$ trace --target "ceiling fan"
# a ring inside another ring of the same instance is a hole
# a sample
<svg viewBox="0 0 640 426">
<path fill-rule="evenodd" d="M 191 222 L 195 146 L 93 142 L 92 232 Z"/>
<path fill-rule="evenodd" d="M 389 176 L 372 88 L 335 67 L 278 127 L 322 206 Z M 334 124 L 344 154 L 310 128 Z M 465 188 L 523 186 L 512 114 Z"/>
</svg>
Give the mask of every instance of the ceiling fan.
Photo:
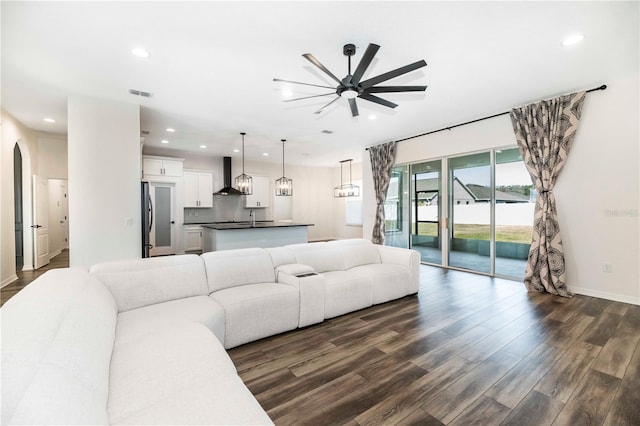
<svg viewBox="0 0 640 426">
<path fill-rule="evenodd" d="M 357 117 L 359 113 L 355 98 L 359 98 L 391 108 L 399 106 L 394 103 L 374 95 L 372 93 L 380 93 L 425 91 L 427 86 L 375 86 L 378 84 L 426 66 L 426 62 L 422 60 L 413 63 L 365 80 L 361 80 L 380 47 L 375 44 L 369 44 L 355 71 L 351 74 L 351 57 L 355 54 L 356 48 L 354 44 L 346 44 L 343 48 L 343 54 L 348 57 L 348 75 L 341 80 L 332 73 L 312 55 L 308 53 L 301 55 L 338 83 L 336 87 L 305 83 L 275 78 L 272 81 L 283 82 L 330 89 L 334 90 L 329 93 L 284 100 L 288 102 L 332 95 L 338 96 L 313 113 L 318 114 L 342 97 L 348 99 L 352 116 Z"/>
</svg>

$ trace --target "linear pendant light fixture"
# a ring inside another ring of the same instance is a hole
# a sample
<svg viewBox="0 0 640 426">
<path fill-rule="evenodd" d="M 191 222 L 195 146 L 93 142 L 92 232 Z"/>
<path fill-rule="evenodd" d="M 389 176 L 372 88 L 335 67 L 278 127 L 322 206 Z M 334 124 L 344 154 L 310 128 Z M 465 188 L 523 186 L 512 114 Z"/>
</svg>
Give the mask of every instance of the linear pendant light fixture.
<svg viewBox="0 0 640 426">
<path fill-rule="evenodd" d="M 341 185 L 334 188 L 334 197 L 340 198 L 345 197 L 356 197 L 360 195 L 360 188 L 356 185 L 352 185 L 351 172 L 351 167 L 352 159 L 348 159 L 340 161 L 341 166 Z M 349 162 L 349 184 L 343 184 L 343 167 L 345 162 Z"/>
<path fill-rule="evenodd" d="M 245 174 L 244 159 L 244 138 L 246 134 L 245 132 L 241 132 L 242 138 L 242 174 L 235 178 L 235 186 L 242 194 L 247 195 L 252 195 L 252 177 Z"/>
<path fill-rule="evenodd" d="M 282 177 L 275 181 L 276 185 L 276 196 L 292 196 L 292 179 L 285 177 L 285 173 L 284 166 L 285 162 L 284 155 L 284 151 L 285 139 L 281 139 L 282 143 L 282 168 L 283 172 Z"/>
</svg>

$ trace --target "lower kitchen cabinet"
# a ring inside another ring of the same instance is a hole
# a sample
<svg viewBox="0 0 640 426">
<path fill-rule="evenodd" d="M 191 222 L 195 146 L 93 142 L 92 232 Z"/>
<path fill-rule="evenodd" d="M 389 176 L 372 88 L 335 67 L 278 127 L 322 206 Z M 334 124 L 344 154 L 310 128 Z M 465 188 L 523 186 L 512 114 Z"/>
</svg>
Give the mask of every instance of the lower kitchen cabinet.
<svg viewBox="0 0 640 426">
<path fill-rule="evenodd" d="M 202 226 L 196 225 L 185 225 L 184 230 L 185 228 L 185 252 L 202 251 Z"/>
</svg>

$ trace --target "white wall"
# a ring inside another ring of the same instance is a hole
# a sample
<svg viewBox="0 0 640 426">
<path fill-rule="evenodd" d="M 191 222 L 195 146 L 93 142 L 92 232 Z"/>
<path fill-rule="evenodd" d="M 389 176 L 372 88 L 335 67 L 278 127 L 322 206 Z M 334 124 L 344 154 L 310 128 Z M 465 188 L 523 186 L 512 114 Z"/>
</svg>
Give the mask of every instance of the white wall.
<svg viewBox="0 0 640 426">
<path fill-rule="evenodd" d="M 68 162 L 69 192 L 69 231 L 70 267 L 89 267 L 98 262 L 141 257 L 141 228 L 140 183 L 141 166 L 140 149 L 140 126 L 139 105 L 109 101 L 77 96 L 68 98 Z"/>
<path fill-rule="evenodd" d="M 66 136 L 53 135 L 42 133 L 38 133 L 37 137 L 38 155 L 39 175 L 49 178 L 56 179 L 68 179 L 68 167 L 67 140 Z"/>
<path fill-rule="evenodd" d="M 640 304 L 639 239 L 639 140 L 639 75 L 630 78 L 606 82 L 608 89 L 587 94 L 581 122 L 568 160 L 555 188 L 561 232 L 565 251 L 568 285 L 570 289 L 578 293 L 631 303 Z M 398 146 L 396 163 L 401 164 L 516 144 L 509 117 L 505 115 L 473 124 L 401 142 Z M 364 164 L 364 235 L 370 235 L 374 220 L 375 202 L 369 159 L 366 150 L 363 154 Z M 612 263 L 612 273 L 602 273 L 601 263 Z"/>
</svg>

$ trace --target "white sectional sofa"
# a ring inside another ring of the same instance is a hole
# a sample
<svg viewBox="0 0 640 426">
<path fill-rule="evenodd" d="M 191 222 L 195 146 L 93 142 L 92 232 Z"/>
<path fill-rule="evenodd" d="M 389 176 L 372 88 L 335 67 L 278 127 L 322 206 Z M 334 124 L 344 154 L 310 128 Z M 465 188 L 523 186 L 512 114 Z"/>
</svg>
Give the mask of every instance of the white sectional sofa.
<svg viewBox="0 0 640 426">
<path fill-rule="evenodd" d="M 6 303 L 0 311 L 2 326 L 2 424 L 271 424 L 271 420 L 242 382 L 225 350 L 264 337 L 321 322 L 325 319 L 418 292 L 419 256 L 415 251 L 374 245 L 364 240 L 345 240 L 322 243 L 301 244 L 270 249 L 246 249 L 96 264 L 90 270 L 60 269 L 47 272 Z"/>
</svg>

